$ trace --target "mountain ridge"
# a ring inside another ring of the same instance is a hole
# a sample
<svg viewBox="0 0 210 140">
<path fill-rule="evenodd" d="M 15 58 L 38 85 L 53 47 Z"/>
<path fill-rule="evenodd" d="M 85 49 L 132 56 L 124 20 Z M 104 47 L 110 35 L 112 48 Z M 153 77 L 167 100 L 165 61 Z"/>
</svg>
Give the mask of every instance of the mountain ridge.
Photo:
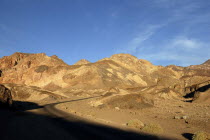
<svg viewBox="0 0 210 140">
<path fill-rule="evenodd" d="M 182 86 L 183 79 L 187 81 L 186 84 L 188 85 L 193 84 L 189 82 L 192 75 L 199 77 L 209 77 L 209 69 L 206 69 L 206 75 L 199 74 L 199 69 L 204 67 L 201 65 L 196 65 L 188 67 L 183 67 L 172 65 L 164 67 L 165 66 L 157 66 L 146 60 L 140 59 L 136 57 L 129 54 L 117 54 L 113 55 L 109 58 L 105 58 L 98 61 L 94 63 L 90 63 L 88 60 L 82 59 L 78 64 L 74 65 L 68 65 L 62 60 L 56 56 L 48 56 L 44 53 L 33 54 L 29 53 L 23 53 L 17 52 L 10 56 L 5 56 L 0 59 L 0 73 L 0 83 L 5 83 L 24 84 L 30 86 L 35 86 L 52 90 L 56 90 L 65 88 L 78 89 L 108 89 L 112 87 L 123 88 L 130 88 L 152 86 L 174 87 L 177 85 Z"/>
</svg>

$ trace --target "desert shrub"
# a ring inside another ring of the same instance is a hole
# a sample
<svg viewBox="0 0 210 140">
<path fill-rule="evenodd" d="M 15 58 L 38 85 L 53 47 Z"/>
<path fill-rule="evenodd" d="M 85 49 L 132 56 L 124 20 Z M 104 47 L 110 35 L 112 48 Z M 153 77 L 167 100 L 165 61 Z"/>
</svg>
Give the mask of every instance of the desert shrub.
<svg viewBox="0 0 210 140">
<path fill-rule="evenodd" d="M 127 126 L 130 127 L 135 128 L 139 128 L 140 129 L 144 127 L 144 123 L 137 119 L 132 120 L 128 121 Z"/>
<path fill-rule="evenodd" d="M 207 133 L 203 131 L 198 131 L 200 132 L 197 132 L 193 135 L 192 140 L 210 140 L 210 135 Z"/>
<path fill-rule="evenodd" d="M 40 73 L 44 72 L 44 71 L 48 70 L 49 67 L 45 65 L 43 65 L 39 66 L 36 70 L 35 68 L 35 72 Z"/>
<path fill-rule="evenodd" d="M 164 132 L 163 128 L 158 124 L 148 124 L 140 130 L 144 131 L 143 132 L 156 134 L 160 134 Z"/>
</svg>

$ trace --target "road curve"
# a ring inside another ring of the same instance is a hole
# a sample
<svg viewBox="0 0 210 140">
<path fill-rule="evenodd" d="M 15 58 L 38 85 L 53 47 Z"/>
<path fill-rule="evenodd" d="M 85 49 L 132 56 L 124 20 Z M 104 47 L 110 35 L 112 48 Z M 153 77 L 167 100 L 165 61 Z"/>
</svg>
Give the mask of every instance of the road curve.
<svg viewBox="0 0 210 140">
<path fill-rule="evenodd" d="M 55 104 L 64 103 L 63 101 L 58 103 L 49 104 L 42 107 L 38 108 L 30 112 L 26 111 L 20 112 L 16 112 L 8 110 L 0 110 L 0 124 L 1 122 L 0 128 L 1 134 L 0 139 L 3 140 L 82 140 L 86 139 L 97 140 L 147 140 L 168 139 L 166 138 L 160 138 L 156 136 L 150 136 L 145 134 L 141 134 L 133 132 L 130 132 L 114 128 L 89 121 L 83 118 L 67 113 L 55 108 Z M 84 98 L 82 99 L 73 100 L 69 101 L 64 101 L 67 102 L 73 102 L 81 100 L 89 99 L 91 98 Z"/>
</svg>

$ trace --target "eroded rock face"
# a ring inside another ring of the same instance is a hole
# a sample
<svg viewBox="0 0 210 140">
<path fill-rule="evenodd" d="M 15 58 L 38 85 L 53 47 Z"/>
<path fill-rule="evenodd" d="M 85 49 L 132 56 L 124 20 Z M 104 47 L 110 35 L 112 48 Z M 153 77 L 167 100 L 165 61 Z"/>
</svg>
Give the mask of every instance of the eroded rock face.
<svg viewBox="0 0 210 140">
<path fill-rule="evenodd" d="M 1 65 L 0 64 L 0 69 L 3 70 L 9 69 L 15 66 L 23 59 L 30 55 L 31 54 L 25 53 L 21 53 L 17 52 L 12 55 L 10 56 L 4 56 L 4 57 L 0 59 Z"/>
<path fill-rule="evenodd" d="M 11 91 L 3 85 L 0 85 L 0 107 L 11 107 L 12 105 L 12 98 Z"/>
<path fill-rule="evenodd" d="M 60 74 L 56 75 L 58 72 L 66 68 L 60 68 L 63 67 L 67 67 L 69 66 L 56 56 L 52 56 L 50 57 L 43 53 L 33 54 L 20 53 L 16 53 L 10 56 L 6 56 L 0 59 L 0 83 L 7 83 L 22 84 L 43 87 L 47 85 L 52 81 L 55 81 L 61 83 L 56 77 L 59 77 L 59 75 Z"/>
</svg>

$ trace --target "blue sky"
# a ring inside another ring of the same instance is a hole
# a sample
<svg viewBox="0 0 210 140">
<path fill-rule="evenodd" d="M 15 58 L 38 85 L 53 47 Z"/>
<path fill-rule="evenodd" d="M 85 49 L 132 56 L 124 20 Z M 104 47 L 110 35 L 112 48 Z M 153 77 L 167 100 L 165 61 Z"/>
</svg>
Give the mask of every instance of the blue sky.
<svg viewBox="0 0 210 140">
<path fill-rule="evenodd" d="M 156 65 L 165 65 L 174 64 L 184 66 L 203 63 L 205 60 L 210 59 L 210 0 L 0 0 L 0 57 L 10 55 L 15 52 L 39 53 L 44 52 L 50 56 L 55 54 L 69 64 L 73 64 L 80 59 L 85 59 L 94 62 L 105 57 L 109 57 L 114 54 L 119 53 L 129 53 L 141 59 L 145 59 L 150 61 Z"/>
</svg>

